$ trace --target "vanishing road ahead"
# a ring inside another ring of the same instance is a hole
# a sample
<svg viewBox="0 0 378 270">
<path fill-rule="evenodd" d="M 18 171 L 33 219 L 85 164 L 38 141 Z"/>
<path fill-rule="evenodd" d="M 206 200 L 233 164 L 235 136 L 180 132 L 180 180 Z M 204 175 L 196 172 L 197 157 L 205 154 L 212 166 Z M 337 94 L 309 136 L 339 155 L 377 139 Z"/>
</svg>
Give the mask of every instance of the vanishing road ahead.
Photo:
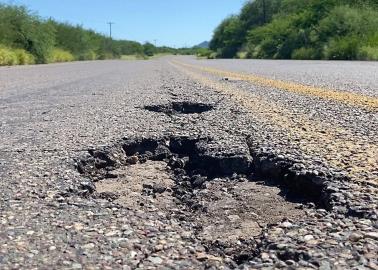
<svg viewBox="0 0 378 270">
<path fill-rule="evenodd" d="M 168 268 L 187 269 L 233 267 L 243 263 L 247 267 L 325 267 L 345 269 L 356 266 L 377 269 L 378 231 L 377 215 L 378 199 L 378 62 L 236 60 L 198 60 L 193 57 L 175 56 L 146 61 L 100 61 L 0 68 L 0 269 L 56 269 L 127 269 Z"/>
</svg>

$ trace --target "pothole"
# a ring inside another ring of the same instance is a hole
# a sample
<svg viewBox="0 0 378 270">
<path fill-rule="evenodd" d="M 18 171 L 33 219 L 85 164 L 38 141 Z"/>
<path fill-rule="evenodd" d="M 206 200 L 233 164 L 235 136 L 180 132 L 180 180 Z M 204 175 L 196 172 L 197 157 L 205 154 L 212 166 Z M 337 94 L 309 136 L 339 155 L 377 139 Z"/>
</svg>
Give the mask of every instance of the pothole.
<svg viewBox="0 0 378 270">
<path fill-rule="evenodd" d="M 320 185 L 310 197 L 299 196 L 295 188 L 302 189 L 301 185 L 307 185 L 301 177 L 293 178 L 294 183 L 287 185 L 291 189 L 286 189 L 277 182 L 270 182 L 266 179 L 268 159 L 237 153 L 214 153 L 206 151 L 206 147 L 212 142 L 212 138 L 170 136 L 162 138 L 147 138 L 125 139 L 113 146 L 89 151 L 88 156 L 78 162 L 78 171 L 95 182 L 96 190 L 93 196 L 113 200 L 126 207 L 138 210 L 157 210 L 165 213 L 168 217 L 183 221 L 203 244 L 211 254 L 231 258 L 236 264 L 240 264 L 254 257 L 258 253 L 256 241 L 266 226 L 282 221 L 283 219 L 296 220 L 304 216 L 304 208 L 310 199 L 320 205 L 322 196 Z M 281 174 L 287 167 L 275 163 Z M 270 164 L 272 171 L 274 166 Z"/>
<path fill-rule="evenodd" d="M 214 109 L 214 105 L 210 104 L 194 102 L 184 101 L 182 102 L 173 102 L 166 104 L 145 106 L 144 109 L 154 112 L 163 113 L 170 115 L 175 114 L 200 114 Z"/>
</svg>

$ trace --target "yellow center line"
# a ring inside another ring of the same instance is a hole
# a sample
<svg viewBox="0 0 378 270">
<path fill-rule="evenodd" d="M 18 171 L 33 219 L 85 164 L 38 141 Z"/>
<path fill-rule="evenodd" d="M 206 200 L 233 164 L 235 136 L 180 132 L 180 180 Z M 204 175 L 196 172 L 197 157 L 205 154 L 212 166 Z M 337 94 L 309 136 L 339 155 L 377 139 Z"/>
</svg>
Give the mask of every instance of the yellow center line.
<svg viewBox="0 0 378 270">
<path fill-rule="evenodd" d="M 363 108 L 373 112 L 378 111 L 378 98 L 368 96 L 355 93 L 324 88 L 305 85 L 293 82 L 278 80 L 250 74 L 238 73 L 207 67 L 189 64 L 177 61 L 172 61 L 176 64 L 192 68 L 223 77 L 228 77 L 239 80 L 246 81 L 263 86 L 271 87 L 288 91 L 293 93 L 300 94 L 341 102 L 346 104 Z"/>
</svg>

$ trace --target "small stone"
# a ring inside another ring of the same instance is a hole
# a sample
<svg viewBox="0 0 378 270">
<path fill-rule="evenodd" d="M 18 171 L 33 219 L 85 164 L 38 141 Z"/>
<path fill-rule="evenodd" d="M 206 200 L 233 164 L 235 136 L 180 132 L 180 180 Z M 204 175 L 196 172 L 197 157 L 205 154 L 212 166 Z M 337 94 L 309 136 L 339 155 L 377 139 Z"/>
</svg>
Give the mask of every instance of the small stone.
<svg viewBox="0 0 378 270">
<path fill-rule="evenodd" d="M 349 237 L 349 240 L 353 242 L 356 242 L 363 238 L 364 237 L 360 234 L 356 233 L 351 233 Z"/>
<path fill-rule="evenodd" d="M 133 259 L 137 256 L 137 252 L 133 251 L 132 250 L 129 254 L 129 258 L 132 259 Z"/>
<path fill-rule="evenodd" d="M 369 238 L 371 239 L 378 240 L 378 232 L 369 232 L 364 234 L 364 238 Z"/>
<path fill-rule="evenodd" d="M 196 256 L 197 260 L 202 261 L 209 259 L 208 258 L 207 254 L 200 252 L 201 253 L 197 253 Z"/>
<path fill-rule="evenodd" d="M 158 183 L 154 184 L 152 188 L 154 193 L 158 193 L 159 194 L 164 193 L 167 189 L 167 187 L 161 184 L 156 184 Z"/>
<path fill-rule="evenodd" d="M 129 164 L 133 165 L 138 163 L 139 159 L 137 156 L 132 156 L 128 158 L 127 158 L 126 162 Z"/>
<path fill-rule="evenodd" d="M 228 218 L 231 222 L 237 222 L 235 221 L 240 220 L 240 217 L 237 215 L 229 215 Z"/>
<path fill-rule="evenodd" d="M 133 230 L 129 229 L 127 231 L 126 229 L 123 233 L 124 236 L 128 236 L 132 234 L 133 234 Z"/>
<path fill-rule="evenodd" d="M 82 265 L 78 263 L 74 263 L 71 265 L 71 269 L 82 269 Z"/>
<path fill-rule="evenodd" d="M 318 245 L 319 241 L 312 239 L 314 240 L 310 240 L 306 242 L 308 245 L 313 246 Z"/>
<path fill-rule="evenodd" d="M 287 221 L 286 221 L 282 223 L 281 226 L 281 227 L 285 228 L 289 228 L 293 226 L 292 223 L 291 223 Z"/>
<path fill-rule="evenodd" d="M 221 262 L 222 260 L 222 258 L 216 256 L 210 255 L 207 256 L 208 260 L 217 261 Z"/>
<path fill-rule="evenodd" d="M 320 262 L 319 270 L 331 270 L 331 266 L 329 262 L 325 261 L 321 261 L 323 262 Z"/>
<path fill-rule="evenodd" d="M 154 264 L 161 264 L 163 261 L 163 259 L 159 257 L 155 256 L 151 256 L 147 259 Z"/>
<path fill-rule="evenodd" d="M 85 226 L 81 223 L 75 223 L 74 225 L 74 229 L 78 231 L 81 231 L 84 227 Z"/>
<path fill-rule="evenodd" d="M 357 221 L 359 222 L 357 223 L 363 224 L 369 226 L 373 225 L 372 224 L 371 220 L 365 219 L 361 219 Z"/>
<path fill-rule="evenodd" d="M 265 252 L 261 253 L 261 259 L 264 261 L 271 259 L 270 258 L 269 254 Z"/>
<path fill-rule="evenodd" d="M 288 260 L 284 262 L 289 266 L 291 266 L 295 265 L 295 261 L 291 260 Z"/>
<path fill-rule="evenodd" d="M 107 237 L 112 237 L 118 235 L 119 232 L 117 231 L 111 231 L 107 233 L 104 235 Z"/>
<path fill-rule="evenodd" d="M 191 182 L 193 187 L 196 188 L 201 187 L 207 180 L 207 178 L 205 177 L 200 176 L 202 175 L 194 175 L 193 177 L 192 175 Z"/>
<path fill-rule="evenodd" d="M 374 270 L 378 270 L 378 265 L 373 262 L 369 262 L 367 266 Z"/>
<path fill-rule="evenodd" d="M 129 243 L 126 241 L 121 241 L 119 244 L 120 247 L 123 248 L 128 248 L 129 247 Z"/>
<path fill-rule="evenodd" d="M 162 245 L 156 245 L 154 249 L 156 250 L 154 251 L 160 251 L 164 249 L 164 246 Z"/>
<path fill-rule="evenodd" d="M 309 241 L 314 239 L 315 238 L 311 235 L 305 235 L 304 237 L 304 241 L 308 242 Z"/>
<path fill-rule="evenodd" d="M 278 261 L 275 265 L 277 268 L 283 268 L 287 267 L 287 264 L 286 263 L 282 261 Z"/>
<path fill-rule="evenodd" d="M 62 262 L 63 265 L 68 266 L 71 264 L 70 261 L 64 260 Z"/>
<path fill-rule="evenodd" d="M 85 245 L 82 247 L 85 249 L 92 249 L 96 246 L 95 245 L 94 243 L 89 243 Z"/>
</svg>

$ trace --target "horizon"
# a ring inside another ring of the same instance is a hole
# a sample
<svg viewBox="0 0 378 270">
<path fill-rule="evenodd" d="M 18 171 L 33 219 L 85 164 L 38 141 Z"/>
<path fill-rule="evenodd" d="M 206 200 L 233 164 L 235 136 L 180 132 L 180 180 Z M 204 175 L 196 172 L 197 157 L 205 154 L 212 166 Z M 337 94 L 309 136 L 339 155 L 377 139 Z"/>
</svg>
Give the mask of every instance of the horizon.
<svg viewBox="0 0 378 270">
<path fill-rule="evenodd" d="M 44 19 L 51 18 L 59 22 L 75 25 L 80 25 L 87 29 L 90 29 L 107 36 L 109 35 L 109 26 L 108 22 L 113 22 L 112 29 L 112 38 L 120 40 L 127 40 L 136 41 L 142 43 L 149 42 L 158 46 L 166 46 L 174 48 L 193 47 L 205 41 L 210 41 L 213 35 L 213 31 L 219 24 L 223 20 L 228 16 L 238 13 L 246 0 L 229 1 L 225 0 L 218 1 L 210 0 L 203 3 L 198 0 L 182 3 L 178 3 L 172 0 L 168 0 L 163 3 L 152 2 L 151 0 L 143 0 L 136 2 L 126 2 L 118 0 L 114 0 L 109 3 L 104 3 L 97 0 L 91 2 L 89 7 L 82 2 L 80 3 L 73 0 L 69 0 L 64 2 L 41 0 L 10 0 L 8 1 L 0 1 L 0 3 L 6 4 L 26 6 L 30 11 L 35 12 Z M 124 10 L 127 10 L 127 16 L 124 16 Z M 172 12 L 172 7 L 176 8 L 175 12 Z M 206 19 L 206 24 L 202 23 Z M 83 13 L 84 9 L 88 10 Z"/>
</svg>

